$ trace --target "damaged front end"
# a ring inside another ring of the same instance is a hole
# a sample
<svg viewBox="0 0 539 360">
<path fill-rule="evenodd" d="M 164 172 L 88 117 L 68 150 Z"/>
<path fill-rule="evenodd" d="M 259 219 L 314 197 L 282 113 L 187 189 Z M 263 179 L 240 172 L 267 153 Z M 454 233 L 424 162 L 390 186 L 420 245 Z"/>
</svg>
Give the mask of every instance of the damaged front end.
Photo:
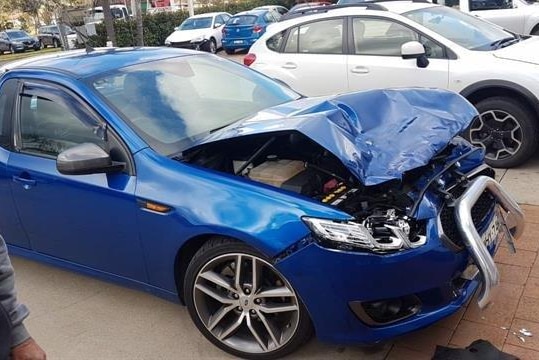
<svg viewBox="0 0 539 360">
<path fill-rule="evenodd" d="M 312 234 L 301 246 L 295 245 L 274 258 L 282 270 L 295 284 L 303 284 L 307 275 L 300 269 L 302 265 L 321 278 L 326 274 L 328 286 L 340 294 L 332 300 L 340 304 L 345 297 L 348 307 L 363 324 L 373 328 L 383 328 L 398 322 L 414 329 L 448 315 L 469 299 L 481 279 L 482 287 L 478 300 L 480 307 L 486 306 L 499 277 L 492 257 L 501 241 L 512 242 L 523 233 L 523 215 L 518 206 L 494 179 L 494 171 L 483 163 L 483 152 L 459 136 L 477 114 L 472 105 L 458 95 L 442 90 L 414 90 L 374 91 L 340 96 L 328 99 L 305 99 L 270 109 L 211 134 L 182 155 L 182 161 L 234 175 L 310 199 L 347 214 L 347 220 L 307 216 L 301 218 Z M 362 336 L 361 341 L 372 342 L 404 332 L 394 329 L 381 333 L 372 329 L 372 334 Z M 308 307 L 323 306 L 316 301 L 315 287 L 296 285 L 305 295 Z M 333 266 L 351 275 L 350 279 L 330 278 Z M 318 328 L 332 326 L 332 322 L 313 319 Z M 319 270 L 309 265 L 313 258 L 319 259 Z"/>
</svg>

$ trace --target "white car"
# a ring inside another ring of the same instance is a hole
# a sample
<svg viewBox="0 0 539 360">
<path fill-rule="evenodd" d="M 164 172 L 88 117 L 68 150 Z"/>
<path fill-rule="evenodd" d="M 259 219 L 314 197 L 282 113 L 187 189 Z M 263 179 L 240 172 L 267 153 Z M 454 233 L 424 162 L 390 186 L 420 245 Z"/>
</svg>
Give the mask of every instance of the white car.
<svg viewBox="0 0 539 360">
<path fill-rule="evenodd" d="M 276 24 L 253 45 L 244 59 L 245 64 L 292 87 L 299 92 L 309 96 L 325 95 L 376 88 L 417 86 L 449 89 L 460 93 L 476 106 L 481 116 L 474 121 L 467 134 L 471 142 L 485 149 L 487 162 L 496 167 L 511 167 L 522 163 L 534 153 L 537 147 L 539 103 L 539 37 L 514 35 L 495 25 L 451 8 L 424 2 L 406 1 L 387 1 L 347 7 L 329 7 L 314 14 L 301 16 Z"/>
<path fill-rule="evenodd" d="M 216 53 L 218 49 L 222 47 L 222 29 L 231 16 L 230 14 L 223 12 L 215 12 L 213 13 L 198 14 L 184 20 L 180 26 L 176 27 L 174 32 L 167 37 L 165 41 L 166 46 L 185 48 L 208 51 L 212 53 Z"/>
<path fill-rule="evenodd" d="M 528 2 L 524 0 L 438 0 L 437 3 L 443 5 L 454 7 L 460 10 L 490 21 L 511 31 L 520 34 L 526 34 L 539 35 L 539 4 L 532 1 Z"/>
</svg>

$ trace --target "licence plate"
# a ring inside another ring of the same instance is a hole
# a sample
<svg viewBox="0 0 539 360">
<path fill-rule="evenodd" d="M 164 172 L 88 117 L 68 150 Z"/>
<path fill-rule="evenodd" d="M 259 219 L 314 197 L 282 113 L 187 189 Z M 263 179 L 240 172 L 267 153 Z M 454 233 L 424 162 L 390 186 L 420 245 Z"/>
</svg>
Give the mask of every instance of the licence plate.
<svg viewBox="0 0 539 360">
<path fill-rule="evenodd" d="M 237 44 L 242 44 L 243 42 L 243 40 L 234 40 L 234 42 L 232 43 Z"/>
<path fill-rule="evenodd" d="M 498 243 L 500 237 L 503 233 L 502 225 L 499 218 L 498 211 L 496 211 L 492 219 L 485 232 L 481 236 L 482 240 L 487 248 L 490 248 L 494 244 Z"/>
</svg>

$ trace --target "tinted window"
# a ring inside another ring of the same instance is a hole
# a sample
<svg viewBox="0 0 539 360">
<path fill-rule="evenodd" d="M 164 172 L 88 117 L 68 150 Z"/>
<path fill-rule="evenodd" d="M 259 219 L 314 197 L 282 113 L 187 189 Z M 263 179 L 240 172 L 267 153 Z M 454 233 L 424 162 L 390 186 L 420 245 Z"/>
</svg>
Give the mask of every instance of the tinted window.
<svg viewBox="0 0 539 360">
<path fill-rule="evenodd" d="M 257 16 L 251 15 L 238 15 L 240 16 L 235 16 L 231 17 L 227 23 L 227 25 L 252 25 L 256 22 L 257 18 Z"/>
<path fill-rule="evenodd" d="M 17 85 L 17 80 L 12 79 L 6 81 L 0 90 L 0 146 L 7 148 L 11 143 L 11 124 L 12 120 L 11 107 L 9 101 L 13 102 L 14 97 L 9 94 L 16 94 L 18 83 Z"/>
<path fill-rule="evenodd" d="M 373 19 L 355 18 L 353 21 L 353 31 L 355 54 L 370 55 L 401 56 L 401 45 L 410 41 L 417 41 L 419 38 L 417 33 L 406 27 L 396 22 L 379 19 Z"/>
<path fill-rule="evenodd" d="M 84 112 L 83 107 L 73 99 L 66 95 L 62 96 L 47 96 L 35 93 L 26 93 L 21 96 L 20 106 L 21 152 L 55 157 L 61 152 L 76 145 L 86 142 L 91 142 L 104 147 L 104 141 L 96 135 L 97 122 Z"/>
<path fill-rule="evenodd" d="M 286 30 L 285 30 L 276 34 L 269 39 L 267 40 L 266 44 L 269 49 L 275 51 L 280 51 L 284 38 L 285 33 L 286 35 Z"/>
<path fill-rule="evenodd" d="M 298 95 L 289 89 L 241 65 L 207 56 L 187 56 L 127 67 L 91 80 L 91 85 L 109 102 L 120 111 L 127 123 L 155 150 L 166 155 L 177 153 L 188 147 L 197 139 L 208 134 L 212 130 L 223 127 L 263 109 L 297 99 Z"/>
<path fill-rule="evenodd" d="M 478 10 L 487 10 L 508 9 L 513 9 L 513 0 L 469 0 L 469 7 L 471 11 Z"/>
<path fill-rule="evenodd" d="M 308 23 L 292 29 L 285 47 L 285 52 L 313 53 L 316 54 L 342 54 L 343 36 L 343 19 L 332 19 Z"/>
</svg>

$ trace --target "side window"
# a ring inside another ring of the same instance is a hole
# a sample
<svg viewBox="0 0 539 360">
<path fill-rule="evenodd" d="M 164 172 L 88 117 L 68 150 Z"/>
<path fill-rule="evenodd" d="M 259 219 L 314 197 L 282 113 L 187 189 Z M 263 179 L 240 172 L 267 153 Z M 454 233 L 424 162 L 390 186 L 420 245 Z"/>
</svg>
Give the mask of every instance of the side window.
<svg viewBox="0 0 539 360">
<path fill-rule="evenodd" d="M 214 24 L 215 28 L 216 27 L 223 25 L 225 22 L 225 20 L 224 20 L 222 15 L 217 15 L 219 16 L 216 16 Z"/>
<path fill-rule="evenodd" d="M 268 13 L 264 14 L 264 18 L 265 22 L 270 23 L 275 22 L 275 20 L 271 13 L 272 12 L 266 12 Z"/>
<path fill-rule="evenodd" d="M 26 91 L 21 95 L 20 108 L 20 134 L 21 138 L 20 151 L 32 154 L 50 157 L 55 157 L 61 152 L 76 145 L 86 142 L 94 143 L 105 149 L 105 141 L 99 135 L 99 123 L 88 113 L 84 109 L 78 101 L 66 94 L 54 91 L 50 94 L 44 91 Z"/>
<path fill-rule="evenodd" d="M 513 9 L 513 0 L 469 0 L 469 7 L 471 11 L 484 10 L 490 10 L 509 9 Z"/>
<path fill-rule="evenodd" d="M 267 40 L 266 44 L 268 48 L 269 49 L 278 52 L 280 51 L 284 38 L 285 33 L 286 35 L 286 30 L 285 30 L 276 34 L 269 39 Z"/>
<path fill-rule="evenodd" d="M 419 35 L 412 30 L 396 22 L 381 19 L 363 18 L 353 18 L 353 33 L 355 54 L 364 55 L 393 56 L 401 56 L 401 45 L 407 42 L 419 40 Z"/>
<path fill-rule="evenodd" d="M 308 23 L 292 29 L 285 47 L 285 52 L 291 52 L 321 54 L 343 54 L 343 19 L 331 19 Z"/>
<path fill-rule="evenodd" d="M 0 146 L 6 148 L 11 147 L 11 142 L 12 108 L 10 103 L 13 103 L 15 98 L 14 94 L 17 92 L 17 80 L 12 79 L 5 82 L 0 90 Z"/>
</svg>

